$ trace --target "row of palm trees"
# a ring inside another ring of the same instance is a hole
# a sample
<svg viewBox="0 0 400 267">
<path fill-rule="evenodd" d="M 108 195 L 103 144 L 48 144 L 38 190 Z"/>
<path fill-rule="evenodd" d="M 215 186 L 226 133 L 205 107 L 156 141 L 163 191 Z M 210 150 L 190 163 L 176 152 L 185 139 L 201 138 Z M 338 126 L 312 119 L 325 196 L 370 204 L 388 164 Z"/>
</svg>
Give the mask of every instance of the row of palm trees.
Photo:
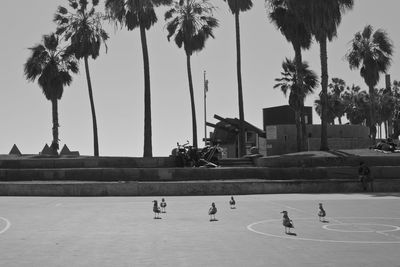
<svg viewBox="0 0 400 267">
<path fill-rule="evenodd" d="M 327 125 L 329 121 L 328 107 L 329 103 L 328 82 L 327 41 L 331 41 L 337 34 L 337 29 L 341 21 L 342 14 L 353 7 L 353 0 L 267 0 L 270 21 L 277 27 L 287 40 L 292 44 L 295 54 L 293 61 L 286 59 L 283 64 L 282 78 L 278 78 L 275 87 L 280 87 L 284 94 L 290 87 L 289 105 L 296 111 L 297 147 L 299 151 L 304 150 L 306 142 L 306 134 L 304 114 L 304 98 L 316 88 L 316 76 L 302 60 L 301 49 L 309 49 L 313 38 L 320 44 L 321 77 L 321 86 L 320 99 L 317 101 L 321 118 L 321 150 L 328 150 L 327 135 Z M 360 74 L 369 88 L 369 96 L 370 106 L 375 107 L 375 87 L 379 81 L 381 74 L 386 72 L 390 65 L 393 51 L 393 45 L 386 32 L 380 29 L 374 32 L 372 26 L 368 25 L 361 31 L 356 33 L 351 43 L 351 47 L 345 56 L 349 64 L 350 69 L 360 69 Z M 370 135 L 374 142 L 376 134 L 375 108 L 370 108 L 367 124 L 370 128 Z"/>
<path fill-rule="evenodd" d="M 60 6 L 57 10 L 54 19 L 57 26 L 55 33 L 44 36 L 42 44 L 32 47 L 32 53 L 23 67 L 28 80 L 33 81 L 38 77 L 38 83 L 47 98 L 52 102 L 53 112 L 53 140 L 51 146 L 56 154 L 58 147 L 58 124 L 57 101 L 61 99 L 64 86 L 69 85 L 72 80 L 71 74 L 78 72 L 78 60 L 84 59 L 92 115 L 94 140 L 94 155 L 99 156 L 96 118 L 89 67 L 89 58 L 97 59 L 100 48 L 109 37 L 102 27 L 102 20 L 107 19 L 130 31 L 139 27 L 142 47 L 144 78 L 144 157 L 152 157 L 151 99 L 149 57 L 146 33 L 158 20 L 155 11 L 155 7 L 166 6 L 170 7 L 165 15 L 168 40 L 173 39 L 179 48 L 183 47 L 186 55 L 187 72 L 191 103 L 192 115 L 193 147 L 197 147 L 197 131 L 195 107 L 191 69 L 191 57 L 193 52 L 203 50 L 207 39 L 214 36 L 213 31 L 218 25 L 218 21 L 213 15 L 214 7 L 209 0 L 105 0 L 105 15 L 96 11 L 100 0 L 68 0 L 69 8 Z M 294 74 L 294 83 L 290 86 L 291 96 L 288 101 L 295 107 L 298 131 L 298 150 L 305 149 L 305 141 L 304 98 L 316 87 L 317 79 L 315 74 L 310 79 L 307 65 L 302 59 L 302 49 L 310 48 L 313 37 L 320 45 L 321 71 L 321 115 L 322 121 L 321 150 L 328 150 L 327 137 L 327 108 L 328 68 L 326 43 L 335 37 L 343 13 L 353 7 L 353 0 L 266 0 L 268 15 L 270 19 L 292 45 L 295 53 L 294 61 L 287 60 L 287 72 Z M 252 0 L 224 0 L 235 18 L 238 96 L 240 128 L 239 133 L 239 157 L 245 154 L 243 93 L 241 74 L 240 32 L 240 13 L 250 10 L 253 5 Z M 385 69 L 378 63 L 371 72 L 367 70 L 366 65 L 371 65 L 369 58 L 362 58 L 363 54 L 358 53 L 355 44 L 348 56 L 351 68 L 361 67 L 361 73 L 368 85 L 379 80 L 379 73 L 386 71 L 390 58 L 386 62 Z M 385 55 L 391 55 L 391 46 L 387 45 Z M 369 78 L 372 72 L 375 79 Z M 361 36 L 367 35 L 364 31 Z M 378 71 L 378 76 L 374 71 Z"/>
<path fill-rule="evenodd" d="M 197 129 L 190 58 L 193 52 L 203 50 L 207 38 L 214 37 L 213 29 L 218 26 L 218 21 L 214 18 L 212 13 L 214 6 L 207 0 L 144 0 L 138 1 L 116 0 L 105 0 L 106 17 L 95 10 L 100 0 L 91 0 L 91 6 L 87 0 L 68 0 L 71 11 L 61 5 L 57 10 L 54 19 L 57 25 L 56 33 L 45 35 L 41 44 L 31 48 L 32 52 L 24 66 L 25 77 L 32 82 L 37 78 L 40 86 L 48 99 L 52 101 L 53 111 L 53 139 L 51 147 L 56 155 L 59 148 L 57 103 L 61 98 L 64 86 L 69 85 L 72 80 L 71 74 L 78 71 L 77 60 L 84 59 L 92 115 L 94 140 L 94 155 L 99 157 L 97 126 L 93 95 L 88 62 L 89 57 L 96 59 L 99 54 L 100 47 L 108 39 L 108 35 L 102 28 L 101 22 L 105 17 L 130 31 L 139 28 L 142 48 L 144 75 L 144 157 L 152 157 L 151 99 L 149 57 L 146 33 L 158 20 L 154 8 L 161 6 L 174 6 L 164 15 L 167 22 L 168 40 L 172 37 L 179 48 L 183 46 L 186 54 L 190 96 L 191 100 L 192 114 L 193 145 L 197 148 Z M 237 66 L 239 101 L 239 109 L 241 125 L 240 136 L 240 154 L 244 156 L 245 150 L 243 124 L 244 119 L 240 61 L 239 13 L 252 7 L 252 0 L 225 0 L 228 4 L 230 9 L 235 16 L 237 43 Z M 54 40 L 55 46 L 46 46 L 48 38 Z M 62 40 L 70 44 L 65 48 L 61 46 Z M 73 69 L 64 68 L 65 65 L 74 65 Z M 48 56 L 44 57 L 40 50 L 45 51 Z M 46 92 L 52 90 L 58 93 L 47 94 Z M 45 71 L 52 66 L 52 72 Z"/>
<path fill-rule="evenodd" d="M 382 132 L 382 124 L 385 130 L 385 134 L 386 138 L 390 137 L 397 138 L 399 135 L 391 135 L 395 126 L 398 122 L 399 118 L 398 114 L 400 110 L 400 91 L 399 82 L 395 81 L 391 84 L 384 88 L 379 89 L 375 88 L 374 91 L 374 104 L 372 104 L 369 93 L 363 90 L 358 86 L 352 85 L 351 87 L 346 85 L 345 81 L 339 78 L 332 78 L 328 92 L 328 111 L 327 120 L 329 124 L 335 124 L 335 120 L 337 119 L 339 124 L 342 124 L 342 117 L 346 117 L 349 123 L 355 125 L 361 124 L 368 125 L 375 123 L 375 127 L 379 129 L 379 133 L 378 137 L 383 137 Z M 317 99 L 315 102 L 315 107 L 317 114 L 321 116 L 321 101 Z M 374 117 L 372 122 L 371 120 L 371 112 L 372 106 Z"/>
</svg>

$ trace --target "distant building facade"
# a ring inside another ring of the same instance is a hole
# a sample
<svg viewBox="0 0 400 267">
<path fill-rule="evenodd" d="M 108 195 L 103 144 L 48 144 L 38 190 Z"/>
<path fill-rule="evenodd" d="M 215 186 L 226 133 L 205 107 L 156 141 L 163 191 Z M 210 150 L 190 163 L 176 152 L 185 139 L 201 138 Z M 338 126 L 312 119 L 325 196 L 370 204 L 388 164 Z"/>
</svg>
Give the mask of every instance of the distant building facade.
<svg viewBox="0 0 400 267">
<path fill-rule="evenodd" d="M 266 135 L 266 152 L 268 156 L 273 155 L 278 155 L 297 152 L 297 146 L 296 137 L 297 135 L 295 123 L 295 115 L 293 110 L 287 105 L 285 106 L 281 106 L 263 109 L 263 116 L 264 128 Z M 328 147 L 332 150 L 366 148 L 370 146 L 370 140 L 368 136 L 369 132 L 369 128 L 361 125 L 328 125 Z M 307 149 L 311 151 L 319 150 L 320 148 L 321 125 L 312 125 L 312 107 L 305 107 L 306 118 L 307 142 Z"/>
</svg>

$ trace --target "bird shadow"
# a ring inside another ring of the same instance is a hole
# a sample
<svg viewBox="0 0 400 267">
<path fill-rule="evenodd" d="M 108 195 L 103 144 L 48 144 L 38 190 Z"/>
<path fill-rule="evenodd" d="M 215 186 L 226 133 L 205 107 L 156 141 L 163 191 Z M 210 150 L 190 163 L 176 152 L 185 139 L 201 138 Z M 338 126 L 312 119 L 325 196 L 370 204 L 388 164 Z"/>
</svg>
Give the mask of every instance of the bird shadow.
<svg viewBox="0 0 400 267">
<path fill-rule="evenodd" d="M 329 221 L 327 220 L 321 220 L 322 223 L 329 223 Z"/>
<path fill-rule="evenodd" d="M 210 222 L 218 221 L 218 219 L 210 219 Z"/>
<path fill-rule="evenodd" d="M 154 217 L 154 219 L 163 219 L 160 217 Z"/>
<path fill-rule="evenodd" d="M 231 207 L 231 209 L 236 209 L 236 207 Z"/>
<path fill-rule="evenodd" d="M 292 233 L 290 232 L 285 234 L 288 234 L 286 235 L 297 236 L 297 234 L 296 233 Z"/>
</svg>

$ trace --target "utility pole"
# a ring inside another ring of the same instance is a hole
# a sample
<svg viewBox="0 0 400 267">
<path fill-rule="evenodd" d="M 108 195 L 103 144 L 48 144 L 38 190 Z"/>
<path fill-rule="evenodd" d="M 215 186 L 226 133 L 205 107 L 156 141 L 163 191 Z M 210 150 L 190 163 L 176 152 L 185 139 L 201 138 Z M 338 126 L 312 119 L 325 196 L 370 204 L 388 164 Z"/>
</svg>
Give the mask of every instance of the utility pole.
<svg viewBox="0 0 400 267">
<path fill-rule="evenodd" d="M 205 146 L 207 146 L 207 119 L 206 114 L 207 116 L 206 107 L 206 94 L 208 90 L 208 80 L 206 80 L 206 72 L 205 70 L 203 74 L 204 88 L 204 138 Z"/>
</svg>

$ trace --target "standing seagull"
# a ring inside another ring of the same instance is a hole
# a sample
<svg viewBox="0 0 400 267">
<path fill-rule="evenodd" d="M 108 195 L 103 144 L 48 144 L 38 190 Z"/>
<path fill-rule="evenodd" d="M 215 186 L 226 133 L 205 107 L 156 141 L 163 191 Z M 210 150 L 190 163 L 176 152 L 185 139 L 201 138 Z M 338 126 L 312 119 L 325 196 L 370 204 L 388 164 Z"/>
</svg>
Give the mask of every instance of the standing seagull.
<svg viewBox="0 0 400 267">
<path fill-rule="evenodd" d="M 210 216 L 210 221 L 216 221 L 215 214 L 217 213 L 217 209 L 214 202 L 211 205 L 210 209 L 209 209 L 208 213 Z"/>
<path fill-rule="evenodd" d="M 318 214 L 319 218 L 319 221 L 325 221 L 324 217 L 326 216 L 326 213 L 323 207 L 322 203 L 319 203 L 319 210 Z"/>
<path fill-rule="evenodd" d="M 285 232 L 286 234 L 290 234 L 290 229 L 295 227 L 294 226 L 292 221 L 288 216 L 288 215 L 287 211 L 283 211 L 280 213 L 283 213 L 283 219 L 282 223 L 285 228 Z"/>
<path fill-rule="evenodd" d="M 164 198 L 162 198 L 162 200 L 160 204 L 161 209 L 161 213 L 166 213 L 166 209 L 167 203 L 166 203 Z"/>
<path fill-rule="evenodd" d="M 153 206 L 153 211 L 155 215 L 154 219 L 161 219 L 161 217 L 159 217 L 160 211 L 161 213 L 159 206 L 158 208 L 158 204 L 157 200 L 153 200 L 154 205 Z"/>
<path fill-rule="evenodd" d="M 235 209 L 236 207 L 235 208 L 236 203 L 235 200 L 233 196 L 231 196 L 231 200 L 229 201 L 230 207 L 231 209 Z"/>
</svg>

